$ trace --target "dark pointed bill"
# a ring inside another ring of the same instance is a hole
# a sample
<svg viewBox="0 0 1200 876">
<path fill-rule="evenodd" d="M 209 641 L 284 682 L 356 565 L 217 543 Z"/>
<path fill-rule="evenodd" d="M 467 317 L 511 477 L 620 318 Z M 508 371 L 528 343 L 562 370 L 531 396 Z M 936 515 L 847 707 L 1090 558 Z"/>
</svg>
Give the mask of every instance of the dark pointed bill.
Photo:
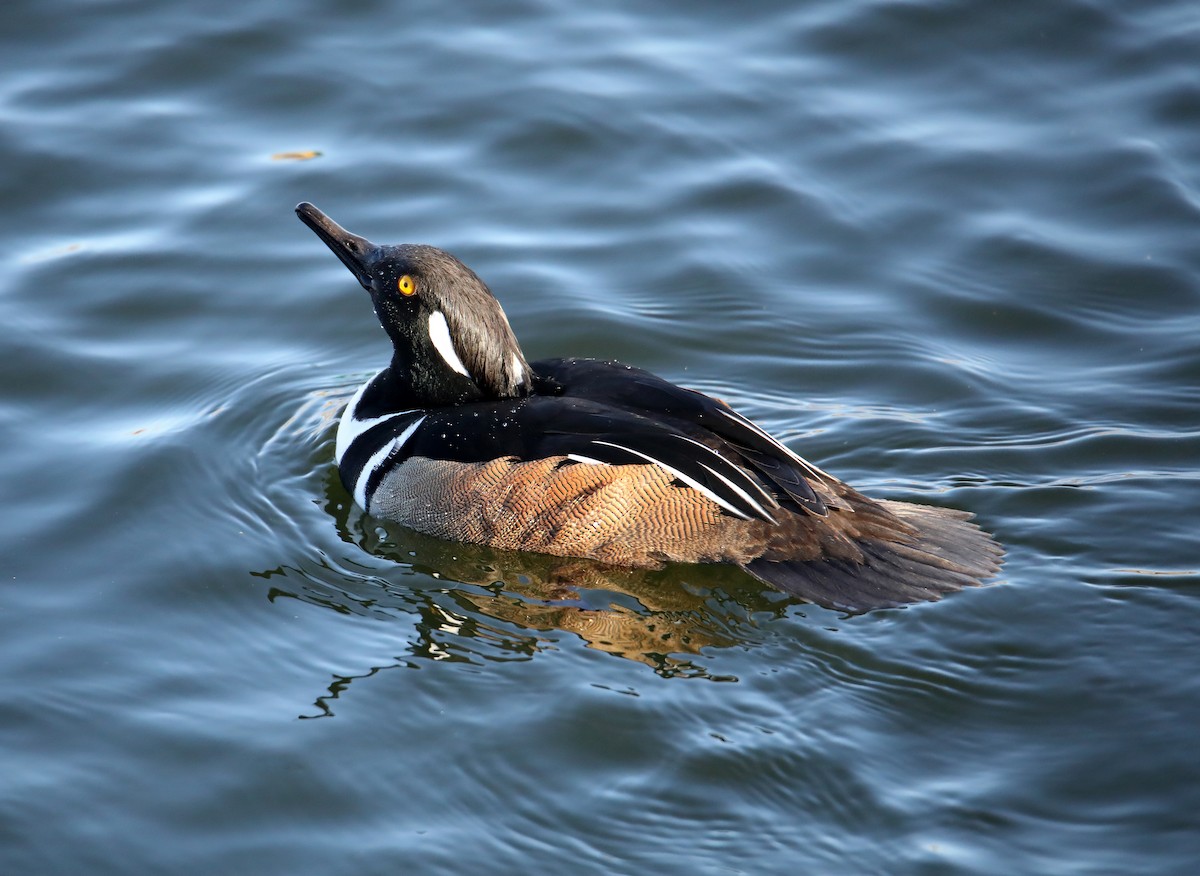
<svg viewBox="0 0 1200 876">
<path fill-rule="evenodd" d="M 371 263 L 377 258 L 379 247 L 363 237 L 354 234 L 343 228 L 311 203 L 301 202 L 295 209 L 297 215 L 340 259 L 364 287 L 369 288 L 371 283 L 369 268 Z"/>
</svg>

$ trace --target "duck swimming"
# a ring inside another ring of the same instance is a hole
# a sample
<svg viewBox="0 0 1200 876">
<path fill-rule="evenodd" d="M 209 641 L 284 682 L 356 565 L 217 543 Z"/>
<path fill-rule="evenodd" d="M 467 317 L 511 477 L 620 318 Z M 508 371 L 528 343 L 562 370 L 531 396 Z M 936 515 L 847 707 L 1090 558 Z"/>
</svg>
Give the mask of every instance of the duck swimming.
<svg viewBox="0 0 1200 876">
<path fill-rule="evenodd" d="M 572 358 L 527 362 L 499 303 L 476 273 L 449 253 L 425 244 L 378 245 L 347 231 L 310 203 L 300 203 L 296 214 L 335 253 L 370 295 L 376 315 L 394 345 L 390 364 L 360 387 L 346 407 L 337 432 L 336 457 L 341 479 L 357 504 L 370 514 L 443 539 L 588 559 L 623 567 L 659 568 L 665 563 L 731 563 L 782 591 L 825 607 L 854 612 L 939 599 L 944 594 L 977 585 L 997 572 L 1003 550 L 962 511 L 896 501 L 871 499 L 808 462 L 724 403 L 619 362 Z"/>
</svg>

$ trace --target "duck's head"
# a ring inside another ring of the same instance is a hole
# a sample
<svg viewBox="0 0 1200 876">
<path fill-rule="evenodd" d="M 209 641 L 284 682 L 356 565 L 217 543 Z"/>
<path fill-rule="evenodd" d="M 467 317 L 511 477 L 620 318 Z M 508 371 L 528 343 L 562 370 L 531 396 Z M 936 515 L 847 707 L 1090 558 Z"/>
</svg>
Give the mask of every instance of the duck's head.
<svg viewBox="0 0 1200 876">
<path fill-rule="evenodd" d="M 501 307 L 482 280 L 473 271 L 449 253 L 425 244 L 379 245 L 346 230 L 309 202 L 298 204 L 296 215 L 326 243 L 370 294 L 377 317 L 393 343 L 392 377 L 405 381 L 415 403 L 431 407 L 485 399 L 511 398 L 528 394 L 531 386 L 530 370 Z"/>
</svg>

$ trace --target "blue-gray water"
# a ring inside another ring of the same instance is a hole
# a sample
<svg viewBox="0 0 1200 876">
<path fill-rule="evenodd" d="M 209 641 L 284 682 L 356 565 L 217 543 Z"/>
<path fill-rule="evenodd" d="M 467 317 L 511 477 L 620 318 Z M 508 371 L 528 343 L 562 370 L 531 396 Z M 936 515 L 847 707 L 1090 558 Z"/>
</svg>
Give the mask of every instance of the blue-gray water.
<svg viewBox="0 0 1200 876">
<path fill-rule="evenodd" d="M 1193 0 L 1137 2 L 587 3 L 553 0 L 456 3 L 15 0 L 0 7 L 0 431 L 4 518 L 0 553 L 0 873 L 1191 874 L 1200 855 L 1200 682 L 1200 478 L 1200 9 Z M 330 462 L 338 404 L 387 357 L 387 344 L 354 280 L 291 211 L 306 199 L 373 240 L 429 242 L 457 252 L 493 286 L 529 354 L 614 356 L 725 398 L 817 463 L 870 493 L 969 508 L 1009 549 L 999 582 L 934 604 L 852 618 L 774 597 L 731 568 L 687 568 L 640 575 L 439 543 L 365 520 L 351 509 Z"/>
</svg>

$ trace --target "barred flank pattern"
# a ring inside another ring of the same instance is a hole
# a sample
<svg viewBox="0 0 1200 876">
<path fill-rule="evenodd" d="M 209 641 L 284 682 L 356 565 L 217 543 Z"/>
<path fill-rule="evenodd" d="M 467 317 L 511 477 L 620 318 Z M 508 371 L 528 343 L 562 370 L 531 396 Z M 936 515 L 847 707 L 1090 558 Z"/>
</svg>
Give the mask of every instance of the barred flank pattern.
<svg viewBox="0 0 1200 876">
<path fill-rule="evenodd" d="M 854 611 L 933 600 L 996 573 L 1002 551 L 964 512 L 894 501 L 872 501 L 832 478 L 826 484 L 844 504 L 825 518 L 783 511 L 777 526 L 761 520 L 742 520 L 722 513 L 716 504 L 693 489 L 678 486 L 669 473 L 654 465 L 595 465 L 572 463 L 562 456 L 526 462 L 506 458 L 480 463 L 460 463 L 412 457 L 386 475 L 372 502 L 373 513 L 433 536 L 501 548 L 591 558 L 618 566 L 652 568 L 667 562 L 728 562 L 741 565 L 761 580 L 820 605 Z"/>
<path fill-rule="evenodd" d="M 505 458 L 481 463 L 460 463 L 412 457 L 385 476 L 372 501 L 372 513 L 431 535 L 506 549 L 519 549 L 566 556 L 583 556 L 622 566 L 655 567 L 667 560 L 685 562 L 746 561 L 745 541 L 760 521 L 742 521 L 722 515 L 717 505 L 692 489 L 675 487 L 672 476 L 654 464 L 613 466 L 574 463 L 561 456 L 525 462 Z"/>
</svg>

